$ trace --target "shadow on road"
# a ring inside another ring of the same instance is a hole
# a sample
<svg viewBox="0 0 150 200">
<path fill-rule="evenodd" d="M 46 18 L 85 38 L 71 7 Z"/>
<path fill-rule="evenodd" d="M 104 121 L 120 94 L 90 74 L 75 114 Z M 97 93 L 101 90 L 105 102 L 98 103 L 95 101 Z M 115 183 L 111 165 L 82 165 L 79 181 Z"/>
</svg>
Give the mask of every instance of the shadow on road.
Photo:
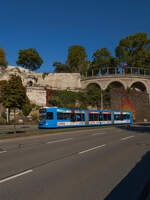
<svg viewBox="0 0 150 200">
<path fill-rule="evenodd" d="M 136 165 L 122 181 L 115 187 L 105 199 L 106 200 L 145 200 L 148 193 L 150 189 L 150 151 L 146 153 L 142 158 Z"/>
<path fill-rule="evenodd" d="M 150 134 L 150 125 L 146 124 L 138 124 L 138 125 L 124 126 L 118 126 L 118 128 L 124 130 L 128 131 L 132 131 L 141 133 L 145 133 Z"/>
</svg>

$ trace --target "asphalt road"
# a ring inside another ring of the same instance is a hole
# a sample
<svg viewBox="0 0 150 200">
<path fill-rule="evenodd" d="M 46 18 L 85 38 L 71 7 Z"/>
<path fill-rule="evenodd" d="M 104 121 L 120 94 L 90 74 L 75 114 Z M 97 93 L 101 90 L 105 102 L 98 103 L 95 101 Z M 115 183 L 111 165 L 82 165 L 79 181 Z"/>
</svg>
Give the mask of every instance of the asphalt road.
<svg viewBox="0 0 150 200">
<path fill-rule="evenodd" d="M 136 127 L 127 128 L 110 128 L 76 131 L 69 133 L 59 133 L 50 135 L 36 136 L 4 140 L 0 140 L 0 200 L 104 200 L 139 200 L 139 197 L 146 183 L 150 177 L 150 128 L 140 125 Z"/>
</svg>

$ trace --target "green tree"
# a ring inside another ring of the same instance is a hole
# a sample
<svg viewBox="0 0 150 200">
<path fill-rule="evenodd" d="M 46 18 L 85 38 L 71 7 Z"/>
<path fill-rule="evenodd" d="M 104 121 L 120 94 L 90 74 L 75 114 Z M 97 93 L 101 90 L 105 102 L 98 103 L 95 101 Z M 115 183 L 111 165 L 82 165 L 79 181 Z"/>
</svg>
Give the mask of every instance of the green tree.
<svg viewBox="0 0 150 200">
<path fill-rule="evenodd" d="M 93 59 L 91 63 L 91 69 L 99 70 L 101 67 L 101 73 L 105 73 L 106 72 L 106 68 L 109 67 L 115 67 L 117 66 L 117 62 L 116 58 L 113 57 L 107 48 L 103 48 L 99 49 L 94 52 L 92 57 Z"/>
<path fill-rule="evenodd" d="M 81 72 L 85 72 L 86 70 L 89 66 L 89 62 L 87 60 L 87 55 L 84 47 L 83 47 L 79 45 L 73 45 L 68 48 L 68 54 L 67 59 L 65 63 L 66 64 L 64 64 L 60 62 L 54 62 L 53 65 L 55 68 L 54 72 L 55 71 L 57 73 L 72 73 Z"/>
<path fill-rule="evenodd" d="M 85 91 L 87 102 L 88 105 L 95 106 L 99 107 L 101 103 L 101 90 L 97 84 L 90 84 L 86 89 Z"/>
<path fill-rule="evenodd" d="M 116 57 L 117 57 L 120 64 L 123 65 L 127 65 L 130 67 L 150 67 L 150 38 L 149 40 L 146 33 L 137 33 L 132 35 L 131 35 L 124 38 L 120 40 L 119 44 L 116 48 Z"/>
<path fill-rule="evenodd" d="M 111 105 L 111 96 L 110 91 L 111 93 L 111 87 L 110 86 L 108 87 L 104 90 L 103 91 L 103 103 L 104 109 L 110 109 Z"/>
<path fill-rule="evenodd" d="M 70 73 L 71 71 L 71 70 L 67 64 L 64 64 L 60 62 L 54 62 L 53 65 L 55 68 L 54 72 L 55 71 L 57 73 Z"/>
<path fill-rule="evenodd" d="M 37 49 L 29 48 L 28 49 L 20 50 L 18 54 L 18 60 L 16 61 L 17 65 L 19 65 L 30 70 L 34 70 L 33 71 L 39 68 L 41 67 L 39 66 L 41 66 L 43 62 L 42 58 L 41 58 L 36 50 Z"/>
<path fill-rule="evenodd" d="M 0 47 L 0 67 L 5 68 L 7 67 L 8 63 L 6 60 L 6 54 L 4 50 Z"/>
<path fill-rule="evenodd" d="M 82 92 L 75 92 L 64 90 L 60 91 L 56 91 L 56 92 L 55 96 L 50 96 L 49 100 L 48 100 L 50 105 L 59 107 L 70 108 L 75 109 L 73 108 L 86 109 L 87 107 L 87 103 L 85 94 Z"/>
<path fill-rule="evenodd" d="M 109 67 L 110 61 L 111 57 L 112 58 L 111 54 L 107 48 L 103 48 L 96 50 L 93 54 L 92 59 L 93 57 L 93 63 L 92 63 L 95 68 L 104 67 Z"/>
<path fill-rule="evenodd" d="M 22 110 L 22 114 L 26 117 L 29 115 L 32 110 L 32 104 L 25 102 L 27 103 L 23 105 Z"/>
<path fill-rule="evenodd" d="M 61 107 L 66 107 L 67 105 L 67 108 L 75 108 L 76 98 L 76 93 L 71 91 L 64 90 L 62 91 L 57 91 L 56 94 L 59 98 L 60 100 Z"/>
<path fill-rule="evenodd" d="M 51 96 L 48 100 L 48 101 L 50 105 L 59 107 L 63 107 L 63 104 L 60 99 L 59 96 Z"/>
<path fill-rule="evenodd" d="M 80 72 L 80 68 L 85 64 L 87 58 L 87 54 L 86 53 L 85 48 L 79 45 L 72 45 L 74 46 L 70 46 L 68 49 L 68 55 L 66 63 L 68 64 L 72 72 Z"/>
<path fill-rule="evenodd" d="M 5 82 L 1 88 L 1 93 L 0 102 L 7 108 L 9 108 L 9 110 L 13 110 L 14 112 L 14 133 L 16 133 L 16 109 L 22 109 L 25 104 L 26 104 L 28 97 L 26 95 L 26 88 L 23 86 L 22 82 L 21 77 L 16 75 L 12 75 L 10 79 L 9 79 L 7 83 Z"/>
</svg>

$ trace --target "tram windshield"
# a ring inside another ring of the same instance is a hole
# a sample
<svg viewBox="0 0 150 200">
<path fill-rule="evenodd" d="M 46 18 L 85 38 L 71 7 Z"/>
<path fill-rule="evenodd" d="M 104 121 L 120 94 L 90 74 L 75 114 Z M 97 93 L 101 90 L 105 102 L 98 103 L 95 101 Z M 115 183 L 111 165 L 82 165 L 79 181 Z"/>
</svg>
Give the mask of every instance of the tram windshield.
<svg viewBox="0 0 150 200">
<path fill-rule="evenodd" d="M 46 120 L 47 116 L 47 114 L 45 113 L 39 113 L 39 121 L 42 121 Z"/>
<path fill-rule="evenodd" d="M 39 115 L 39 121 L 49 120 L 53 120 L 53 112 L 40 112 Z"/>
</svg>

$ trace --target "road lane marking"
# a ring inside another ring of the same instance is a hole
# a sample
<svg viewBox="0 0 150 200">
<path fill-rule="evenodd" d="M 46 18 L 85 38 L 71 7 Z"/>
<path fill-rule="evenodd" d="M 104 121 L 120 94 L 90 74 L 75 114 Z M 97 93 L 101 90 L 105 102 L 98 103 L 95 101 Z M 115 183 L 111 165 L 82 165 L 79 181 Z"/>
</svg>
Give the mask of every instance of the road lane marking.
<svg viewBox="0 0 150 200">
<path fill-rule="evenodd" d="M 4 179 L 0 180 L 0 183 L 2 183 L 10 180 L 21 176 L 29 173 L 33 172 L 33 170 L 28 170 L 26 171 L 25 171 L 21 173 L 14 175 Z"/>
<path fill-rule="evenodd" d="M 47 144 L 49 144 L 61 142 L 72 140 L 74 139 L 72 138 L 68 138 L 66 139 L 56 140 L 47 142 Z"/>
<path fill-rule="evenodd" d="M 8 152 L 6 151 L 0 151 L 0 154 Z"/>
<path fill-rule="evenodd" d="M 94 133 L 96 134 L 92 134 L 92 136 L 100 135 L 104 135 L 106 133 Z"/>
<path fill-rule="evenodd" d="M 128 137 L 126 137 L 119 140 L 121 141 L 126 140 L 132 138 L 136 136 L 130 136 Z"/>
<path fill-rule="evenodd" d="M 84 151 L 79 152 L 79 154 L 82 154 L 96 149 L 101 148 L 105 146 L 106 146 L 106 144 L 102 144 L 104 145 L 97 146 L 90 149 L 88 149 Z"/>
</svg>

